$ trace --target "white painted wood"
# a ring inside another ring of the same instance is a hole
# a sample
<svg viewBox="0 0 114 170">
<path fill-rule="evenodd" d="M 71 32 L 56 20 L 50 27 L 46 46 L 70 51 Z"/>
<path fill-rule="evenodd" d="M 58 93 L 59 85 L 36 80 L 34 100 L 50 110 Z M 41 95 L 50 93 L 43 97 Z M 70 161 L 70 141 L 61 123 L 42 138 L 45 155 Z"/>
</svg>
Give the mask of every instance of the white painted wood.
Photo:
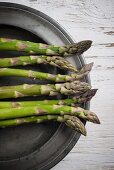
<svg viewBox="0 0 114 170">
<path fill-rule="evenodd" d="M 81 137 L 77 144 L 69 154 L 59 164 L 55 166 L 52 170 L 107 170 L 114 170 L 114 0 L 52 0 L 4 0 L 4 2 L 11 2 L 23 4 L 39 10 L 43 12 L 53 18 L 61 24 L 72 36 L 75 41 L 81 41 L 79 40 L 89 39 L 93 40 L 93 45 L 84 55 L 87 63 L 94 61 L 94 67 L 91 73 L 92 86 L 99 89 L 96 96 L 91 102 L 91 110 L 95 111 L 99 116 L 101 121 L 101 125 L 94 125 L 88 122 L 87 125 L 88 137 Z"/>
</svg>

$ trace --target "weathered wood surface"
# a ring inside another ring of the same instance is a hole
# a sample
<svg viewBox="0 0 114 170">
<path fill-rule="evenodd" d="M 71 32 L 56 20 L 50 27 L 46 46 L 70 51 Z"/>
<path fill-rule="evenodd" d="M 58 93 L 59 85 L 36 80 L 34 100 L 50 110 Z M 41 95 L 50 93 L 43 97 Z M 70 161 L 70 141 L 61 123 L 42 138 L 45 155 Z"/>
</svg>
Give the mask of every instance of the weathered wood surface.
<svg viewBox="0 0 114 170">
<path fill-rule="evenodd" d="M 7 2 L 13 2 L 23 4 L 32 7 L 41 11 L 53 18 L 61 24 L 72 36 L 75 41 L 81 41 L 79 40 L 89 39 L 93 40 L 93 45 L 91 49 L 87 51 L 84 55 L 87 63 L 94 61 L 94 67 L 91 73 L 91 81 L 93 86 L 99 89 L 96 97 L 92 100 L 91 105 L 91 110 L 95 111 L 98 115 L 101 121 L 101 125 L 94 125 L 88 122 L 87 125 L 88 137 L 81 137 L 76 145 L 71 152 L 67 155 L 65 159 L 52 169 L 55 170 L 114 170 L 114 0 L 52 0 L 5 0 Z"/>
</svg>

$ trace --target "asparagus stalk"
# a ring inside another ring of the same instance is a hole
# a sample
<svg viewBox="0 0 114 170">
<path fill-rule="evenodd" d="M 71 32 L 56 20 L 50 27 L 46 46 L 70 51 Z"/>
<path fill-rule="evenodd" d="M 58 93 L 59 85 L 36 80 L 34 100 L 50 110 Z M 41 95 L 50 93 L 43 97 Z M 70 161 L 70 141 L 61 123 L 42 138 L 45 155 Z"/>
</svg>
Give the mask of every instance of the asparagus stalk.
<svg viewBox="0 0 114 170">
<path fill-rule="evenodd" d="M 91 40 L 87 40 L 72 44 L 63 46 L 49 45 L 40 43 L 36 43 L 28 41 L 19 40 L 3 38 L 0 38 L 0 50 L 9 50 L 18 51 L 22 51 L 26 52 L 30 54 L 53 55 L 58 55 L 67 56 L 72 54 L 76 54 L 80 55 L 81 54 L 85 51 L 89 49 L 92 43 L 92 41 Z"/>
<path fill-rule="evenodd" d="M 80 133 L 84 135 L 85 137 L 87 133 L 84 125 L 80 120 L 79 118 L 73 116 L 67 115 L 60 116 L 58 115 L 44 115 L 42 116 L 35 116 L 20 118 L 13 119 L 0 121 L 0 128 L 8 127 L 13 126 L 17 126 L 22 124 L 35 123 L 40 123 L 48 121 L 55 121 L 59 122 L 63 123 L 62 122 L 66 124 L 68 126 L 74 130 L 75 130 Z"/>
<path fill-rule="evenodd" d="M 17 98 L 27 96 L 37 96 L 42 95 L 57 96 L 59 94 L 69 95 L 74 94 L 82 94 L 87 91 L 91 89 L 91 87 L 88 83 L 84 82 L 74 81 L 75 82 L 70 82 L 59 84 L 50 84 L 42 85 L 30 84 L 26 84 L 14 86 L 6 86 L 0 87 L 0 99 L 5 98 Z"/>
<path fill-rule="evenodd" d="M 78 71 L 70 62 L 59 56 L 42 56 L 38 55 L 40 56 L 22 56 L 11 58 L 1 58 L 0 61 L 0 67 L 6 67 L 17 66 L 21 65 L 23 66 L 31 64 L 51 64 L 49 65 L 55 66 L 62 69 L 75 72 L 79 72 Z"/>
<path fill-rule="evenodd" d="M 0 109 L 7 108 L 11 108 L 26 107 L 30 106 L 45 105 L 43 104 L 49 105 L 47 104 L 52 105 L 65 105 L 74 106 L 76 104 L 80 104 L 88 101 L 96 94 L 97 90 L 98 89 L 93 89 L 89 90 L 85 93 L 80 96 L 75 96 L 71 98 L 60 100 L 48 100 L 32 101 L 27 101 L 11 102 L 0 102 Z"/>
<path fill-rule="evenodd" d="M 0 120 L 16 118 L 22 117 L 26 117 L 35 115 L 39 115 L 52 114 L 67 115 L 71 115 L 76 116 L 85 120 L 95 123 L 99 124 L 100 122 L 96 114 L 88 110 L 86 110 L 80 107 L 75 107 L 59 105 L 39 105 L 37 106 L 32 106 L 24 107 L 12 108 L 0 109 Z"/>
<path fill-rule="evenodd" d="M 90 63 L 88 67 L 88 64 L 86 69 L 86 67 L 83 68 L 85 68 L 84 73 L 76 73 L 78 74 L 74 73 L 76 74 L 64 75 L 58 74 L 56 75 L 48 73 L 41 72 L 29 70 L 16 69 L 8 68 L 1 68 L 0 71 L 0 76 L 18 76 L 31 78 L 38 79 L 43 79 L 41 80 L 45 79 L 50 80 L 56 82 L 63 82 L 74 81 L 80 79 L 81 79 L 86 75 L 88 74 L 91 69 L 93 65 L 93 63 Z M 89 66 L 89 70 L 88 68 Z"/>
</svg>

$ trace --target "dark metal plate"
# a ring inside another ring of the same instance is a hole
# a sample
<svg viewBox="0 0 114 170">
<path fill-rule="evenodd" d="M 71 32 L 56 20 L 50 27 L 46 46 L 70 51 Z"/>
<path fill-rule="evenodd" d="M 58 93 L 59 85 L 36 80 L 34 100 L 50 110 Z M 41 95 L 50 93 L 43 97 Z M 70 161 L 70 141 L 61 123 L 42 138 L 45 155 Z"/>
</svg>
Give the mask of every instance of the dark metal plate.
<svg viewBox="0 0 114 170">
<path fill-rule="evenodd" d="M 3 129 L 0 129 L 0 170 L 48 170 L 56 164 L 68 154 L 78 140 L 81 134 L 75 132 L 63 124 L 55 123 L 43 123 L 38 125 L 36 124 L 31 124 L 29 125 Z M 51 18 L 40 12 L 25 6 L 9 3 L 0 3 L 0 37 L 4 37 L 28 40 L 35 42 L 42 42 L 50 44 L 56 44 L 60 45 L 72 43 L 73 41 L 67 33 L 54 21 Z M 26 83 L 41 83 L 41 81 L 16 77 L 2 77 L 0 80 L 0 86 L 5 85 L 12 85 Z M 41 66 L 36 65 L 32 66 L 26 66 L 25 69 L 30 69 L 53 73 L 61 72 L 61 70 L 58 70 L 53 67 L 40 65 Z M 73 56 L 68 59 L 75 65 L 79 68 L 84 65 L 84 61 L 82 56 Z M 10 52 L 0 52 L 0 57 L 8 57 L 13 56 L 24 55 L 24 53 Z M 35 98 L 26 98 L 26 100 L 34 100 L 39 99 L 39 96 Z M 86 77 L 86 81 L 89 81 L 88 77 Z M 88 108 L 88 104 L 84 107 Z M 45 97 L 40 98 L 40 99 L 44 99 Z M 21 66 L 17 68 L 22 68 Z M 46 83 L 45 81 L 42 83 Z"/>
</svg>

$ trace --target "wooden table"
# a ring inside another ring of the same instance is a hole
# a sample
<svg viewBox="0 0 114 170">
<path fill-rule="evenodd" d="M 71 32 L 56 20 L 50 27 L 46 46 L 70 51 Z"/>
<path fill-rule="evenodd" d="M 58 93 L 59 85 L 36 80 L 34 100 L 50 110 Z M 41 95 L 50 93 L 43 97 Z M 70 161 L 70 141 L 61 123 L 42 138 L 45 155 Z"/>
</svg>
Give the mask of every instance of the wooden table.
<svg viewBox="0 0 114 170">
<path fill-rule="evenodd" d="M 93 41 L 93 45 L 84 55 L 87 63 L 94 62 L 94 67 L 91 73 L 91 80 L 93 87 L 98 88 L 97 94 L 91 102 L 91 110 L 97 113 L 101 121 L 101 125 L 95 125 L 88 122 L 86 126 L 88 133 L 87 137 L 82 136 L 76 145 L 72 150 L 59 164 L 55 166 L 52 170 L 114 170 L 114 0 L 52 0 L 4 0 L 6 2 L 11 2 L 23 4 L 39 10 L 43 12 L 53 18 L 61 24 L 71 35 L 75 41 L 80 41 L 85 39 L 89 39 Z"/>
</svg>

